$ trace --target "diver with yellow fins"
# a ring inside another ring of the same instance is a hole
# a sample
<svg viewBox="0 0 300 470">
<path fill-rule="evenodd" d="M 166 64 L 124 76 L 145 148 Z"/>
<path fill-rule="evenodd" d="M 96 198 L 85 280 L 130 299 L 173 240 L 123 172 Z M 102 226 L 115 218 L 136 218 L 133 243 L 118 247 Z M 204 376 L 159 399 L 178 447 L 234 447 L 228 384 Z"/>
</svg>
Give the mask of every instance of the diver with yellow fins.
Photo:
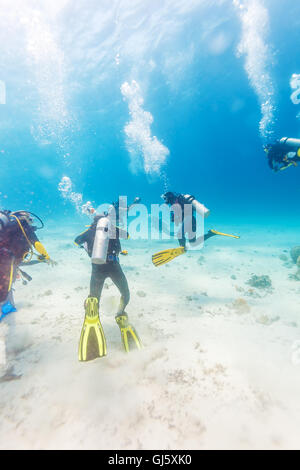
<svg viewBox="0 0 300 470">
<path fill-rule="evenodd" d="M 106 341 L 104 333 L 99 316 L 99 304 L 102 290 L 106 279 L 110 278 L 119 290 L 121 295 L 119 307 L 115 317 L 116 322 L 120 329 L 122 342 L 126 353 L 133 349 L 141 349 L 141 342 L 133 326 L 129 323 L 128 316 L 125 309 L 129 302 L 130 298 L 130 293 L 127 280 L 119 261 L 119 254 L 127 255 L 127 251 L 122 251 L 120 239 L 129 239 L 128 233 L 117 226 L 124 215 L 124 209 L 120 208 L 119 202 L 115 202 L 111 207 L 109 212 L 104 212 L 98 215 L 94 209 L 90 212 L 95 214 L 93 222 L 89 228 L 75 239 L 75 244 L 85 249 L 91 259 L 92 269 L 90 284 L 90 293 L 84 304 L 85 308 L 85 317 L 81 333 L 79 344 L 79 351 L 78 355 L 79 361 L 88 361 L 96 358 L 105 356 L 107 352 Z M 132 205 L 139 202 L 141 198 L 136 198 Z M 130 207 L 126 207 L 126 212 Z"/>
<path fill-rule="evenodd" d="M 296 167 L 300 162 L 300 139 L 288 138 L 285 137 L 265 146 L 264 149 L 267 155 L 268 161 L 269 166 L 274 172 L 283 171 L 292 166 Z"/>
<path fill-rule="evenodd" d="M 0 320 L 10 313 L 16 311 L 13 297 L 12 286 L 18 274 L 27 280 L 31 280 L 30 276 L 22 271 L 19 267 L 21 265 L 32 264 L 39 262 L 45 262 L 49 264 L 54 264 L 42 243 L 38 240 L 35 231 L 44 227 L 42 220 L 34 214 L 25 210 L 13 211 L 3 209 L 0 213 Z M 33 225 L 35 218 L 40 222 L 41 226 L 37 227 Z M 32 260 L 33 256 L 36 256 L 37 260 Z M 39 252 L 35 254 L 34 249 Z"/>
<path fill-rule="evenodd" d="M 166 192 L 161 197 L 168 206 L 172 207 L 171 220 L 176 225 L 180 225 L 180 229 L 178 235 L 179 248 L 168 249 L 155 254 L 152 257 L 152 261 L 154 266 L 158 267 L 171 261 L 175 258 L 183 254 L 187 251 L 187 240 L 191 245 L 200 243 L 218 235 L 237 239 L 241 237 L 238 236 L 224 233 L 211 229 L 199 239 L 196 236 L 197 222 L 196 213 L 200 214 L 202 217 L 206 218 L 210 215 L 210 211 L 193 196 L 172 192 Z M 187 217 L 185 214 L 185 205 L 191 206 Z"/>
</svg>

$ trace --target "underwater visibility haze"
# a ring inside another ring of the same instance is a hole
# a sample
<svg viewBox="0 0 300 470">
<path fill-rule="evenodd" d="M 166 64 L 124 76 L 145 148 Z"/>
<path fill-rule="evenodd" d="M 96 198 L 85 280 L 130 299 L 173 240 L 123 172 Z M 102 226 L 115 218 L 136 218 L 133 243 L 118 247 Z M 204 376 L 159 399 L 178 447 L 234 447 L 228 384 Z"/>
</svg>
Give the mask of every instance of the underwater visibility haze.
<svg viewBox="0 0 300 470">
<path fill-rule="evenodd" d="M 289 0 L 0 0 L 0 210 L 28 210 L 40 216 L 46 227 L 36 233 L 56 265 L 24 268 L 34 279 L 26 285 L 16 281 L 14 289 L 17 310 L 1 321 L 9 370 L 0 384 L 1 448 L 96 448 L 100 449 L 299 448 L 298 427 L 300 423 L 299 393 L 300 335 L 299 305 L 300 255 L 300 164 L 275 172 L 270 168 L 265 147 L 284 137 L 300 139 L 300 3 Z M 118 310 L 119 295 L 113 284 L 108 284 L 100 302 L 100 316 L 107 342 L 107 357 L 88 363 L 78 362 L 77 349 L 84 313 L 84 301 L 89 293 L 91 266 L 88 256 L 72 242 L 93 220 L 88 208 L 116 201 L 119 196 L 127 196 L 129 205 L 138 195 L 150 212 L 150 204 L 162 204 L 161 195 L 169 191 L 193 195 L 211 211 L 204 228 L 241 236 L 237 240 L 220 236 L 206 242 L 201 252 L 189 252 L 164 266 L 154 267 L 151 258 L 155 251 L 178 247 L 177 241 L 127 240 L 121 246 L 129 252 L 121 260 L 131 293 L 127 311 L 139 333 L 144 348 L 124 357 L 114 316 Z M 9 408 L 6 395 L 14 397 L 14 406 Z M 69 402 L 64 397 L 65 390 L 73 390 Z M 98 432 L 88 439 L 90 426 Z M 117 402 L 120 395 L 124 400 L 122 407 Z"/>
</svg>

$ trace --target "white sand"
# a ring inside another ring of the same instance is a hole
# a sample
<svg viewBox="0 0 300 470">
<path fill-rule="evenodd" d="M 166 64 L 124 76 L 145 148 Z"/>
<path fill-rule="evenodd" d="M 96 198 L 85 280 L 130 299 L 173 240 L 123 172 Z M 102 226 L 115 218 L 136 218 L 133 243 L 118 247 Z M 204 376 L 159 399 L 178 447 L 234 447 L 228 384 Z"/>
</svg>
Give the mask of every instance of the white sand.
<svg viewBox="0 0 300 470">
<path fill-rule="evenodd" d="M 278 258 L 296 244 L 295 233 L 286 233 L 282 242 L 282 232 L 270 232 L 259 237 L 256 230 L 244 227 L 242 240 L 218 238 L 209 241 L 203 251 L 182 256 L 165 267 L 153 268 L 150 254 L 171 245 L 128 242 L 122 246 L 129 249 L 129 257 L 121 259 L 131 288 L 131 300 L 127 311 L 145 346 L 143 350 L 126 355 L 122 350 L 119 330 L 113 318 L 119 297 L 116 288 L 111 285 L 103 291 L 101 317 L 108 344 L 108 357 L 86 363 L 79 363 L 77 357 L 78 342 L 84 315 L 83 302 L 88 294 L 90 263 L 86 255 L 66 241 L 77 233 L 54 234 L 50 241 L 43 239 L 51 255 L 60 264 L 53 268 L 43 265 L 24 268 L 34 279 L 27 287 L 17 282 L 15 298 L 19 310 L 0 324 L 0 331 L 7 329 L 8 356 L 15 373 L 22 375 L 21 379 L 0 383 L 0 449 L 280 449 L 300 448 L 300 403 L 300 354 L 297 350 L 300 333 L 299 305 L 300 283 L 288 278 L 297 269 Z M 251 288 L 246 282 L 253 274 L 270 276 L 274 289 L 270 293 Z"/>
</svg>

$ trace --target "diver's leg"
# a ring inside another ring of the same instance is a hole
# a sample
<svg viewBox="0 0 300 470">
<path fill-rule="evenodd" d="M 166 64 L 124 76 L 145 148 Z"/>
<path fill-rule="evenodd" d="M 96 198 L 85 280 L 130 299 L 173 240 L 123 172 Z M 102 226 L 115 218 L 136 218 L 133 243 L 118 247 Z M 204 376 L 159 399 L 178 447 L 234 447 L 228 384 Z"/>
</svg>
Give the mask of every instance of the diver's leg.
<svg viewBox="0 0 300 470">
<path fill-rule="evenodd" d="M 202 246 L 205 239 L 205 234 L 204 236 L 202 232 L 197 238 L 197 221 L 195 216 L 193 215 L 190 222 L 189 223 L 186 232 L 188 237 L 189 243 L 191 248 L 201 247 Z"/>
<path fill-rule="evenodd" d="M 202 244 L 209 239 L 217 235 L 221 235 L 234 238 L 240 238 L 239 236 L 229 235 L 231 234 L 226 234 L 219 232 L 211 230 L 210 230 L 205 234 L 200 236 L 200 237 L 192 239 L 189 240 L 189 242 L 193 247 L 198 246 Z"/>
<path fill-rule="evenodd" d="M 205 241 L 212 237 L 217 235 L 218 234 L 214 233 L 210 230 L 204 235 L 204 241 Z"/>
<path fill-rule="evenodd" d="M 126 277 L 119 263 L 113 263 L 111 269 L 110 276 L 112 280 L 115 284 L 119 290 L 121 294 L 121 298 L 120 303 L 115 319 L 120 329 L 121 334 L 121 338 L 125 351 L 128 352 L 132 349 L 141 349 L 142 344 L 138 335 L 135 329 L 129 321 L 127 313 L 126 314 L 125 309 L 130 299 L 130 294 Z"/>
<path fill-rule="evenodd" d="M 106 265 L 99 265 L 92 263 L 92 271 L 90 283 L 90 292 L 89 297 L 84 301 L 85 316 L 79 342 L 78 357 L 79 361 L 89 361 L 106 355 L 107 349 L 105 335 L 100 321 L 99 312 L 99 301 L 107 274 Z"/>
<path fill-rule="evenodd" d="M 216 235 L 224 236 L 226 237 L 238 239 L 241 237 L 237 235 L 234 235 L 221 232 L 211 229 L 210 229 L 206 235 L 205 233 L 204 240 L 206 240 Z"/>
<path fill-rule="evenodd" d="M 99 303 L 100 303 L 100 299 L 104 283 L 106 278 L 108 277 L 106 265 L 100 265 L 92 263 L 92 271 L 90 283 L 90 295 L 88 296 L 97 298 Z"/>
<path fill-rule="evenodd" d="M 124 311 L 129 302 L 130 298 L 130 293 L 127 280 L 125 275 L 119 263 L 112 263 L 109 276 L 119 290 L 121 295 L 121 297 L 117 315 L 121 315 Z"/>
<path fill-rule="evenodd" d="M 196 234 L 197 228 L 197 222 L 195 216 L 192 216 L 191 223 L 189 223 L 189 224 L 186 231 L 188 236 L 189 242 L 190 243 L 195 243 L 197 239 L 197 232 Z M 199 239 L 203 238 L 204 237 L 200 235 Z"/>
<path fill-rule="evenodd" d="M 181 247 L 186 248 L 186 240 L 185 233 L 184 222 L 181 227 L 177 233 L 177 236 L 179 244 Z"/>
</svg>

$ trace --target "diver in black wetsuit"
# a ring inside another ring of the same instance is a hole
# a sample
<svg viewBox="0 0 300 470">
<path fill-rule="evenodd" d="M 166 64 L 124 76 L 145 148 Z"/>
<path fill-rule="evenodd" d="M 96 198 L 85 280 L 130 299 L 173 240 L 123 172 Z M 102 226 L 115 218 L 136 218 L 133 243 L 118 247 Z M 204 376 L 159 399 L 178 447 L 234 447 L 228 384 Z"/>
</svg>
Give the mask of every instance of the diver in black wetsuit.
<svg viewBox="0 0 300 470">
<path fill-rule="evenodd" d="M 268 162 L 269 166 L 274 172 L 283 171 L 292 166 L 297 166 L 300 162 L 300 139 L 283 138 L 280 140 L 276 140 L 273 144 L 269 144 L 264 147 L 264 149 L 267 154 Z"/>
<path fill-rule="evenodd" d="M 91 259 L 92 263 L 92 271 L 90 283 L 90 293 L 84 304 L 85 308 L 85 318 L 80 338 L 78 357 L 80 361 L 86 361 L 105 356 L 107 351 L 105 335 L 99 317 L 99 302 L 105 280 L 109 277 L 120 291 L 121 298 L 118 310 L 115 319 L 120 329 L 121 334 L 121 338 L 125 351 L 128 352 L 133 348 L 141 349 L 141 342 L 134 328 L 129 322 L 128 316 L 125 310 L 130 298 L 130 294 L 127 280 L 119 262 L 119 254 L 127 255 L 127 252 L 122 250 L 120 242 L 120 238 L 127 239 L 129 236 L 127 231 L 123 230 L 116 226 L 128 210 L 127 206 L 120 208 L 118 203 L 114 203 L 111 211 L 95 216 L 92 224 L 88 230 L 76 237 L 75 242 L 78 245 L 85 248 Z M 136 198 L 134 204 L 139 202 L 140 198 Z M 93 209 L 91 213 L 96 213 Z"/>
<path fill-rule="evenodd" d="M 175 225 L 180 226 L 177 236 L 180 247 L 168 249 L 154 254 L 152 257 L 152 261 L 154 266 L 158 267 L 170 262 L 175 258 L 183 254 L 187 251 L 187 241 L 189 242 L 191 249 L 197 247 L 205 241 L 214 236 L 219 235 L 234 238 L 241 238 L 238 236 L 219 232 L 215 230 L 210 230 L 204 235 L 201 234 L 197 236 L 196 230 L 197 228 L 197 213 L 205 218 L 209 216 L 210 212 L 205 206 L 196 200 L 194 196 L 181 194 L 172 192 L 167 192 L 161 196 L 165 203 L 171 207 L 171 220 Z"/>
<path fill-rule="evenodd" d="M 181 224 L 181 227 L 179 231 L 178 241 L 180 246 L 186 250 L 186 245 L 187 241 L 192 244 L 197 241 L 196 234 L 197 225 L 196 212 L 200 213 L 206 218 L 210 213 L 210 211 L 197 201 L 194 196 L 187 195 L 171 192 L 167 192 L 161 196 L 165 203 L 174 208 L 174 212 L 171 213 L 172 222 L 176 225 Z M 205 241 L 214 236 L 219 235 L 227 236 L 231 237 L 231 235 L 221 233 L 215 230 L 210 230 L 201 237 L 201 241 Z M 193 205 L 191 215 L 186 218 L 184 213 L 185 205 Z"/>
<path fill-rule="evenodd" d="M 118 310 L 118 314 L 123 312 L 130 299 L 130 294 L 127 280 L 119 262 L 119 254 L 126 255 L 127 251 L 122 251 L 120 240 L 120 236 L 123 238 L 128 238 L 128 233 L 116 227 L 116 237 L 109 240 L 106 263 L 102 264 L 98 264 L 92 263 L 92 271 L 90 283 L 90 297 L 94 297 L 100 300 L 101 295 L 104 283 L 107 278 L 111 279 L 120 291 L 121 297 L 120 305 Z M 75 244 L 85 249 L 90 257 L 92 257 L 93 248 L 98 221 L 106 215 L 96 215 L 92 224 L 88 230 L 87 230 L 75 238 Z"/>
<path fill-rule="evenodd" d="M 92 263 L 92 271 L 90 283 L 90 297 L 94 297 L 100 300 L 101 295 L 104 283 L 107 278 L 111 279 L 119 290 L 121 295 L 121 299 L 117 315 L 119 315 L 123 313 L 130 299 L 130 294 L 127 280 L 119 262 L 119 255 L 128 255 L 127 251 L 123 251 L 121 247 L 120 239 L 128 239 L 129 236 L 127 232 L 118 227 L 114 227 L 114 238 L 109 239 L 106 262 L 101 264 Z M 97 225 L 100 219 L 107 217 L 107 213 L 100 215 L 96 215 L 90 228 L 75 238 L 75 244 L 85 248 L 89 256 L 92 258 L 92 255 L 96 232 Z M 128 211 L 130 207 L 140 202 L 140 198 L 135 198 L 131 206 L 122 208 L 117 201 L 112 205 L 115 212 L 116 219 L 115 222 L 118 225 L 125 214 L 124 212 Z"/>
</svg>

